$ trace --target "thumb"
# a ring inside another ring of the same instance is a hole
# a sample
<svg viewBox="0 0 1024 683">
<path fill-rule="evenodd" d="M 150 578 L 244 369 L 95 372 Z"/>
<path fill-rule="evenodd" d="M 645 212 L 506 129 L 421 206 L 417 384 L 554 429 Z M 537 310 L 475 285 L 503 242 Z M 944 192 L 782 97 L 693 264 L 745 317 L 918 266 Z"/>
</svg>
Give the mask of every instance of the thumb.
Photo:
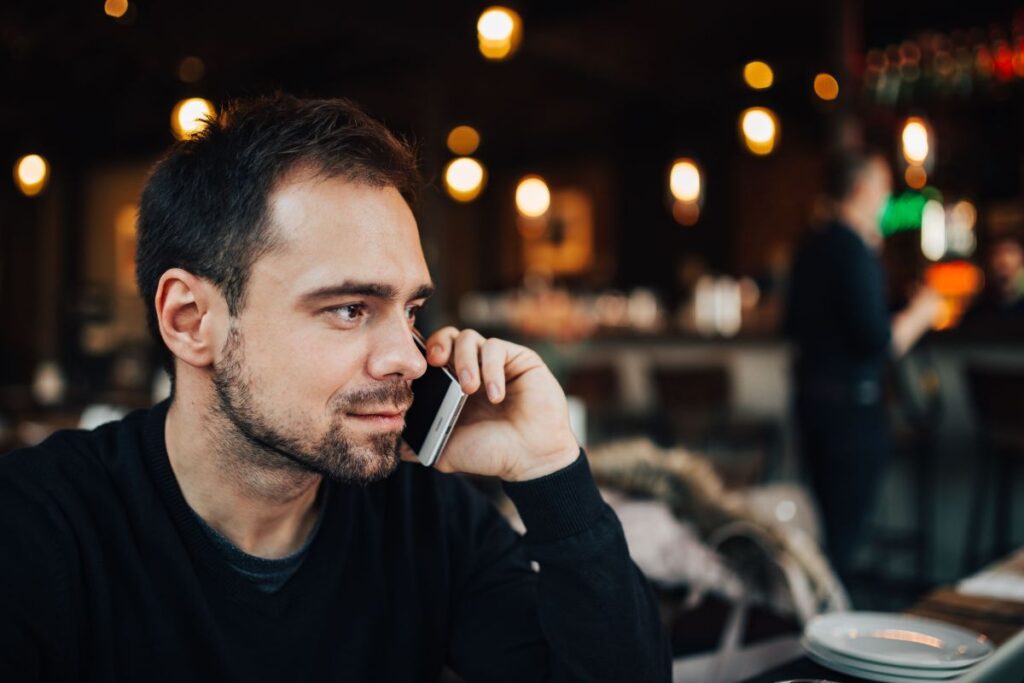
<svg viewBox="0 0 1024 683">
<path fill-rule="evenodd" d="M 402 439 L 399 446 L 400 459 L 403 461 L 412 462 L 418 462 L 418 459 L 415 453 L 409 445 Z"/>
</svg>

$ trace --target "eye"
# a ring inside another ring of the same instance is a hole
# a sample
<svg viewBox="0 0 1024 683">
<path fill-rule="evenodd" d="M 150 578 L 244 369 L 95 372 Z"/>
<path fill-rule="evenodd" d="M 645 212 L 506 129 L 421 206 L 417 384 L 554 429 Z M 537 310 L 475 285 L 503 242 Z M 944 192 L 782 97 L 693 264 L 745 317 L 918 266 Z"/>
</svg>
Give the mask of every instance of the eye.
<svg viewBox="0 0 1024 683">
<path fill-rule="evenodd" d="M 407 317 L 411 322 L 415 322 L 418 313 L 422 310 L 423 306 L 421 305 L 412 305 L 406 308 Z"/>
<path fill-rule="evenodd" d="M 361 303 L 355 303 L 353 304 L 348 304 L 331 309 L 331 313 L 340 321 L 344 323 L 350 323 L 357 322 L 365 313 L 366 305 Z"/>
</svg>

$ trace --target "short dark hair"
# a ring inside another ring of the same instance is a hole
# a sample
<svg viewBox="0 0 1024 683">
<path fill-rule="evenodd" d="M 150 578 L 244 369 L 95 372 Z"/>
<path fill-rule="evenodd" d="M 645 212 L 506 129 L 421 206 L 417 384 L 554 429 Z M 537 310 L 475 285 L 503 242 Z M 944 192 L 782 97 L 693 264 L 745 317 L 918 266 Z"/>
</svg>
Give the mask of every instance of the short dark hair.
<svg viewBox="0 0 1024 683">
<path fill-rule="evenodd" d="M 996 233 L 989 238 L 988 249 L 991 250 L 1000 245 L 1008 243 L 1013 245 L 1024 251 L 1024 234 L 1018 231 L 1011 230 Z"/>
<path fill-rule="evenodd" d="M 874 149 L 861 150 L 853 149 L 843 149 L 830 152 L 826 160 L 824 179 L 824 191 L 828 198 L 837 201 L 841 201 L 849 197 L 866 168 L 875 160 L 885 161 L 885 156 L 881 151 Z"/>
<path fill-rule="evenodd" d="M 340 177 L 378 187 L 395 187 L 411 205 L 421 184 L 413 148 L 351 102 L 343 99 L 300 99 L 283 93 L 259 98 L 230 101 L 200 134 L 175 144 L 155 166 L 142 192 L 138 220 L 136 278 L 145 305 L 150 332 L 163 350 L 168 371 L 174 377 L 173 358 L 161 340 L 154 302 L 159 279 L 168 269 L 179 267 L 216 285 L 224 294 L 231 316 L 243 309 L 248 276 L 254 261 L 274 248 L 275 240 L 267 213 L 268 196 L 286 173 L 301 166 L 328 177 Z"/>
</svg>

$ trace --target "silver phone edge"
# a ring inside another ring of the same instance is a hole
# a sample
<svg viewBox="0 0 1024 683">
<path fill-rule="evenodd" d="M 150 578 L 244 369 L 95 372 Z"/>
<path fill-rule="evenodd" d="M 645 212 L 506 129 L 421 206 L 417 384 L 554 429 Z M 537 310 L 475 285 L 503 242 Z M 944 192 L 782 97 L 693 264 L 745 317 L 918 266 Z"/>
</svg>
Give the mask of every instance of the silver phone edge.
<svg viewBox="0 0 1024 683">
<path fill-rule="evenodd" d="M 451 433 L 468 397 L 461 389 L 458 383 L 453 383 L 449 387 L 421 448 L 417 454 L 417 458 L 423 466 L 430 467 L 434 465 L 446 445 Z M 443 428 L 438 427 L 438 421 L 443 421 Z"/>
</svg>

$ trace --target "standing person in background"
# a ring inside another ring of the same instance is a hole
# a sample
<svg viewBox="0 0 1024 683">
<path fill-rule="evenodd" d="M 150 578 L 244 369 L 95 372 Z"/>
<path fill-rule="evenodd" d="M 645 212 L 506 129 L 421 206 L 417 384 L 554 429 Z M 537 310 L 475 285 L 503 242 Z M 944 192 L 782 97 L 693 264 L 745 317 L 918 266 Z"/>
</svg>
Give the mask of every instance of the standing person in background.
<svg viewBox="0 0 1024 683">
<path fill-rule="evenodd" d="M 1024 323 L 1024 239 L 1014 234 L 1008 233 L 994 237 L 987 250 L 985 288 L 967 311 L 964 317 L 963 324 L 973 327 L 982 325 L 997 326 L 1002 330 L 1002 324 L 1009 323 L 1017 325 Z"/>
<path fill-rule="evenodd" d="M 803 459 L 823 515 L 829 556 L 840 576 L 848 576 L 889 452 L 889 436 L 881 389 L 883 373 L 890 357 L 903 355 L 930 328 L 941 302 L 937 294 L 925 287 L 917 291 L 907 308 L 891 317 L 887 307 L 885 279 L 878 255 L 882 245 L 880 218 L 892 189 L 892 175 L 885 158 L 878 154 L 845 153 L 829 160 L 825 186 L 831 203 L 830 220 L 801 246 L 793 266 L 785 322 L 786 333 L 796 346 L 795 374 L 796 410 Z"/>
</svg>

